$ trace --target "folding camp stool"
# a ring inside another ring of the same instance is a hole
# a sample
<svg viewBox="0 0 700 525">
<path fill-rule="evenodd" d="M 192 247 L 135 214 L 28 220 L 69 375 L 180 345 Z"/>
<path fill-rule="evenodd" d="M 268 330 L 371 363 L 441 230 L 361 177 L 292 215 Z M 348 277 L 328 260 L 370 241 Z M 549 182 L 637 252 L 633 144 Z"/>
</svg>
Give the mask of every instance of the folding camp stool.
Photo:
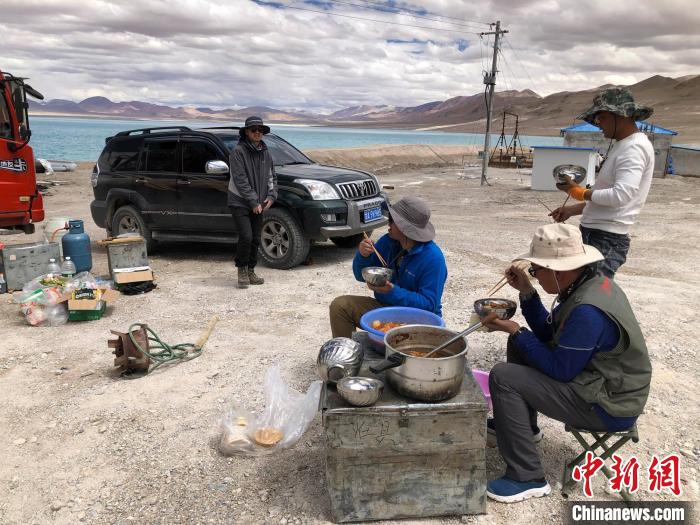
<svg viewBox="0 0 700 525">
<path fill-rule="evenodd" d="M 584 461 L 587 451 L 592 452 L 595 456 L 605 461 L 609 459 L 624 445 L 631 440 L 636 443 L 639 439 L 636 424 L 626 430 L 614 432 L 594 431 L 573 428 L 565 424 L 565 430 L 571 433 L 583 447 L 584 449 L 578 456 L 566 464 L 564 468 L 562 482 L 562 496 L 566 498 L 577 483 L 572 477 L 572 473 L 575 467 Z M 614 474 L 604 462 L 601 469 L 607 478 L 611 479 Z M 620 492 L 622 498 L 626 501 L 630 501 L 631 497 L 627 490 L 623 488 Z M 583 434 L 589 435 L 595 440 L 589 444 Z M 598 455 L 597 448 L 602 449 L 602 453 Z M 609 445 L 608 440 L 615 439 L 613 443 Z"/>
</svg>

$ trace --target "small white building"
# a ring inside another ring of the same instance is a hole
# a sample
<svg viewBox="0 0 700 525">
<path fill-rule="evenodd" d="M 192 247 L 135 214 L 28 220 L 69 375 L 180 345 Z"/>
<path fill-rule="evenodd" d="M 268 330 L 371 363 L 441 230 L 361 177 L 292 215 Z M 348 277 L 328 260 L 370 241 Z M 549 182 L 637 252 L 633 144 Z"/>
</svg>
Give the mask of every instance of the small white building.
<svg viewBox="0 0 700 525">
<path fill-rule="evenodd" d="M 655 158 L 654 177 L 664 177 L 671 172 L 669 161 L 669 151 L 671 147 L 673 138 L 678 132 L 642 121 L 636 121 L 637 128 L 648 136 L 654 148 Z M 610 140 L 605 138 L 600 128 L 585 122 L 570 127 L 561 129 L 560 133 L 564 138 L 564 145 L 572 147 L 590 147 L 605 155 L 610 145 Z"/>
<path fill-rule="evenodd" d="M 557 191 L 553 175 L 553 171 L 556 166 L 566 164 L 582 166 L 587 170 L 586 179 L 580 183 L 583 186 L 594 183 L 597 152 L 594 148 L 586 148 L 555 146 L 533 146 L 533 163 L 531 183 L 531 189 L 541 191 Z"/>
</svg>

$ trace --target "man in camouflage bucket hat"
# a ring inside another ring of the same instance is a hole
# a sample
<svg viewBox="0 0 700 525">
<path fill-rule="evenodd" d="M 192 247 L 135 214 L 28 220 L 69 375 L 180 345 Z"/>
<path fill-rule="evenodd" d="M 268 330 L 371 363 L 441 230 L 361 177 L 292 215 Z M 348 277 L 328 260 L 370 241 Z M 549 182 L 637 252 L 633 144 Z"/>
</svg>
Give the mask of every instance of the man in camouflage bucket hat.
<svg viewBox="0 0 700 525">
<path fill-rule="evenodd" d="M 606 111 L 622 117 L 631 118 L 636 121 L 648 119 L 653 113 L 653 109 L 649 107 L 636 104 L 630 91 L 623 88 L 613 88 L 603 91 L 594 98 L 592 107 L 576 118 L 595 125 L 594 121 L 597 114 L 601 112 Z"/>
<path fill-rule="evenodd" d="M 596 95 L 590 108 L 577 117 L 600 128 L 606 138 L 610 139 L 609 153 L 601 165 L 594 184 L 589 190 L 571 181 L 556 186 L 581 203 L 556 209 L 550 214 L 557 222 L 563 222 L 575 215 L 581 215 L 580 227 L 584 243 L 595 246 L 606 258 L 598 264 L 598 272 L 612 278 L 619 267 L 625 262 L 630 242 L 629 231 L 646 200 L 651 184 L 654 168 L 654 149 L 647 136 L 638 129 L 636 121 L 648 119 L 654 113 L 652 108 L 636 104 L 630 90 L 622 88 L 610 88 Z"/>
</svg>

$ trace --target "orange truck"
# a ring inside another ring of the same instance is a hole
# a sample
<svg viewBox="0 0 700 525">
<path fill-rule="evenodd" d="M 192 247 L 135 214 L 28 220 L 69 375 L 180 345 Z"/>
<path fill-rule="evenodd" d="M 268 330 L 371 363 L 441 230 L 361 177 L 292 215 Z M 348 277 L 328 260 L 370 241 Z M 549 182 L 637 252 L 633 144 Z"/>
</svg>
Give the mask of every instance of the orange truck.
<svg viewBox="0 0 700 525">
<path fill-rule="evenodd" d="M 43 199 L 36 186 L 35 161 L 32 148 L 28 144 L 31 134 L 29 126 L 27 95 L 43 100 L 43 95 L 24 82 L 25 79 L 0 71 L 0 229 L 20 229 L 27 233 L 33 233 L 37 222 L 41 222 L 44 218 Z"/>
</svg>

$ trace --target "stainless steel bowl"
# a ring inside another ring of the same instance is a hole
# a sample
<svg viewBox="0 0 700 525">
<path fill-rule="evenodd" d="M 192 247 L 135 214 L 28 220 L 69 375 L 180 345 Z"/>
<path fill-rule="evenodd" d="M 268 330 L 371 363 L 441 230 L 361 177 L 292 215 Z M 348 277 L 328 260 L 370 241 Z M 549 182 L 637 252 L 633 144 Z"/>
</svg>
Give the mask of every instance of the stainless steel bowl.
<svg viewBox="0 0 700 525">
<path fill-rule="evenodd" d="M 342 337 L 338 337 L 330 340 L 323 344 L 319 352 L 317 360 L 317 368 L 319 376 L 325 381 L 333 384 L 344 377 L 353 376 L 358 373 L 362 363 L 363 356 L 361 347 L 359 343 L 348 338 Z"/>
<path fill-rule="evenodd" d="M 497 298 L 485 298 L 475 301 L 474 306 L 474 310 L 479 317 L 484 317 L 491 313 L 495 312 L 501 320 L 505 320 L 510 319 L 515 313 L 517 309 L 517 303 L 509 299 Z"/>
<path fill-rule="evenodd" d="M 369 406 L 374 404 L 381 396 L 384 385 L 382 381 L 376 379 L 363 377 L 346 377 L 337 382 L 337 390 L 339 395 L 350 404 L 354 406 Z"/>
<path fill-rule="evenodd" d="M 553 176 L 557 184 L 561 184 L 566 183 L 566 177 L 568 176 L 574 182 L 578 184 L 585 179 L 587 172 L 586 168 L 576 165 L 565 164 L 556 166 L 553 170 Z"/>
<path fill-rule="evenodd" d="M 389 281 L 390 281 L 393 275 L 393 269 L 382 267 L 367 267 L 362 269 L 362 275 L 365 282 L 375 286 L 384 286 Z"/>
</svg>

